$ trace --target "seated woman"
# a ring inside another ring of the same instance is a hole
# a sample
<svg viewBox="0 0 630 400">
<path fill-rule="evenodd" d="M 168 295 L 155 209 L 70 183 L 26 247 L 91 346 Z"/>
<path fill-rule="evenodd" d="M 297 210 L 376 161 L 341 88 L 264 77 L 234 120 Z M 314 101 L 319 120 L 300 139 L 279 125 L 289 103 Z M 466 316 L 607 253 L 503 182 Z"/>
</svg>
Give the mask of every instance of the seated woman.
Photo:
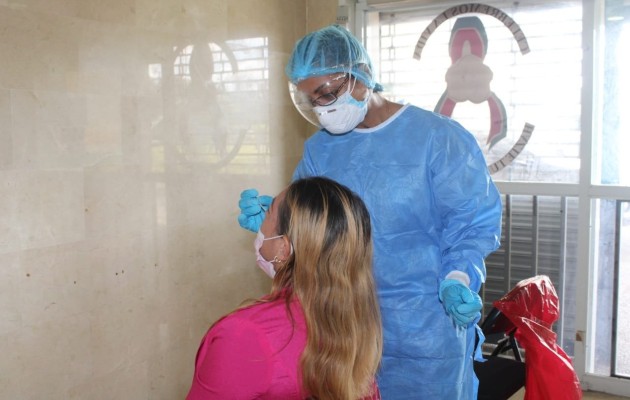
<svg viewBox="0 0 630 400">
<path fill-rule="evenodd" d="M 194 378 L 187 400 L 228 399 L 300 399 L 337 400 L 380 399 L 374 377 L 381 359 L 382 337 L 380 315 L 372 272 L 372 249 L 370 217 L 362 200 L 347 188 L 327 178 L 313 177 L 295 181 L 274 199 L 261 227 L 255 243 L 258 265 L 274 279 L 270 294 L 225 316 L 214 324 L 203 339 L 197 354 Z"/>
</svg>

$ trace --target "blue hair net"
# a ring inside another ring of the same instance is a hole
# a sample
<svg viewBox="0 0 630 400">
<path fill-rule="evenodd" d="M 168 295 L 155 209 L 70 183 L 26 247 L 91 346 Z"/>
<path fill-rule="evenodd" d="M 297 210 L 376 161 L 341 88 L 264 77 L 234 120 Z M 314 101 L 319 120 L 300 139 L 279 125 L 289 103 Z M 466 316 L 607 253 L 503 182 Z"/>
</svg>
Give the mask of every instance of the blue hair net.
<svg viewBox="0 0 630 400">
<path fill-rule="evenodd" d="M 372 74 L 372 64 L 365 48 L 349 31 L 338 25 L 332 25 L 308 34 L 297 42 L 285 70 L 290 81 L 295 84 L 307 78 L 338 73 L 350 73 L 368 87 L 376 92 L 382 90 L 382 86 L 374 81 Z"/>
</svg>

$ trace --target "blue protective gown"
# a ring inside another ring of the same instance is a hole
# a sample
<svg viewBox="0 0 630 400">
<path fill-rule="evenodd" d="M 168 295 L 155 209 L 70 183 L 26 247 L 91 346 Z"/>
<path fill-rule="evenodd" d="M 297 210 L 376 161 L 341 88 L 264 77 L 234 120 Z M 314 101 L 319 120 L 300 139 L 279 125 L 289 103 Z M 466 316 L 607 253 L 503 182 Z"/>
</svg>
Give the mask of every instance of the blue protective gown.
<svg viewBox="0 0 630 400">
<path fill-rule="evenodd" d="M 348 186 L 364 200 L 372 217 L 374 250 L 374 268 L 384 328 L 384 352 L 378 379 L 379 387 L 385 400 L 410 399 L 476 399 L 478 383 L 473 370 L 475 327 L 457 328 L 438 299 L 438 285 L 450 271 L 463 271 L 470 277 L 470 289 L 477 291 L 485 280 L 484 258 L 499 246 L 502 207 L 500 196 L 489 175 L 484 158 L 474 137 L 455 121 L 407 104 L 388 120 L 376 127 L 368 129 L 356 129 L 344 135 L 332 135 L 322 129 L 306 141 L 303 157 L 294 173 L 293 179 L 318 175 L 328 177 Z"/>
</svg>

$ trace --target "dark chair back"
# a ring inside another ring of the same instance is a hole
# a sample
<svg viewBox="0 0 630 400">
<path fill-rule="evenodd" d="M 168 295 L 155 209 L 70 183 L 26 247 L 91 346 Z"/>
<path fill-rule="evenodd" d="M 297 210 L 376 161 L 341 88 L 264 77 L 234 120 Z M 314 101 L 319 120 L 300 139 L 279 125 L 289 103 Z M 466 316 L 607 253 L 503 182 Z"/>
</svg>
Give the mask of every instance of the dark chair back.
<svg viewBox="0 0 630 400">
<path fill-rule="evenodd" d="M 525 385 L 525 366 L 518 343 L 514 336 L 516 328 L 505 315 L 500 312 L 497 308 L 493 308 L 481 323 L 480 327 L 487 339 L 499 336 L 496 346 L 490 354 L 484 354 L 485 362 L 474 361 L 474 369 L 479 381 L 478 400 L 507 400 Z M 511 350 L 511 356 L 503 355 Z"/>
</svg>

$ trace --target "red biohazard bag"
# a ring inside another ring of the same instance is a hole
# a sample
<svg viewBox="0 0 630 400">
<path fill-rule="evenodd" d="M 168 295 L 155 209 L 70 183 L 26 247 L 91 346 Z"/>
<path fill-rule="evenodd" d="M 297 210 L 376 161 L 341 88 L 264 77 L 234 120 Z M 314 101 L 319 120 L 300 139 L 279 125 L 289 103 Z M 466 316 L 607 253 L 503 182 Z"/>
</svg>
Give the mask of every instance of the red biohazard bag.
<svg viewBox="0 0 630 400">
<path fill-rule="evenodd" d="M 561 347 L 556 343 L 556 334 L 552 331 L 552 326 L 559 316 L 559 306 L 558 297 L 549 277 L 540 275 L 519 282 L 508 294 L 492 304 L 509 318 L 516 328 L 515 337 L 525 352 L 525 365 L 526 375 L 524 400 L 573 400 L 582 398 L 582 393 L 578 379 L 570 359 Z"/>
</svg>

